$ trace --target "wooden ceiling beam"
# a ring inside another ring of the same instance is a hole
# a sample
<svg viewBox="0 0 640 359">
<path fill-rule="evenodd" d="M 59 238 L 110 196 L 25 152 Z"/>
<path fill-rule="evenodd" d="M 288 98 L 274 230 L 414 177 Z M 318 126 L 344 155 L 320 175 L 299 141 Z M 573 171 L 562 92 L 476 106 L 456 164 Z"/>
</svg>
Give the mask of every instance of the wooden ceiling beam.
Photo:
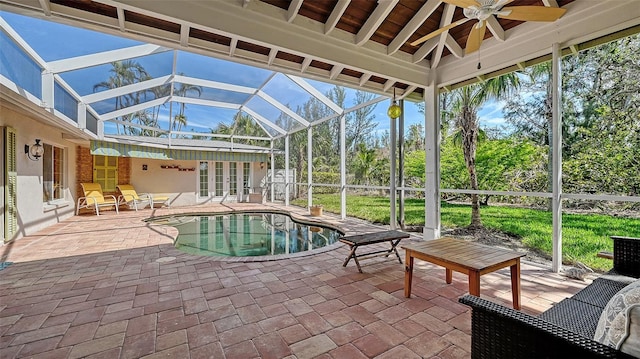
<svg viewBox="0 0 640 359">
<path fill-rule="evenodd" d="M 439 42 L 439 40 L 437 37 L 428 40 L 414 53 L 413 58 L 413 63 L 416 63 L 423 60 L 425 57 L 435 49 Z"/>
<path fill-rule="evenodd" d="M 435 38 L 439 39 L 434 53 L 432 56 L 431 64 L 431 68 L 437 68 L 441 60 L 446 41 L 449 35 L 447 30 Z M 455 10 L 456 6 L 446 3 L 444 9 L 440 24 L 441 28 L 451 24 Z"/>
<path fill-rule="evenodd" d="M 390 55 L 398 51 L 409 39 L 415 32 L 431 15 L 439 6 L 442 0 L 428 0 L 403 28 L 400 32 L 391 42 L 388 46 L 387 53 Z"/>
<path fill-rule="evenodd" d="M 302 73 L 306 72 L 312 61 L 312 58 L 310 57 L 305 57 L 301 65 L 301 71 Z"/>
<path fill-rule="evenodd" d="M 180 42 L 181 46 L 188 47 L 189 45 L 189 39 L 190 27 L 186 24 L 182 24 L 180 30 Z"/>
<path fill-rule="evenodd" d="M 230 43 L 229 50 L 229 56 L 234 56 L 237 48 L 238 39 L 236 38 L 232 38 Z"/>
<path fill-rule="evenodd" d="M 117 19 L 120 31 L 125 32 L 126 30 L 126 20 L 124 10 L 122 7 L 117 7 Z"/>
<path fill-rule="evenodd" d="M 292 0 L 288 8 L 287 15 L 287 22 L 291 23 L 298 14 L 300 7 L 302 6 L 303 0 Z"/>
<path fill-rule="evenodd" d="M 464 57 L 464 52 L 462 48 L 458 44 L 453 37 L 449 34 L 447 34 L 445 42 L 445 45 L 455 57 L 460 58 Z"/>
<path fill-rule="evenodd" d="M 351 0 L 339 0 L 338 2 L 332 11 L 329 17 L 324 26 L 324 34 L 327 35 L 332 31 L 333 31 L 350 3 Z"/>
<path fill-rule="evenodd" d="M 367 42 L 384 21 L 388 15 L 393 9 L 395 7 L 399 0 L 379 0 L 378 4 L 373 12 L 369 17 L 356 36 L 356 45 L 361 46 Z"/>
<path fill-rule="evenodd" d="M 505 41 L 505 32 L 503 28 L 498 21 L 495 16 L 491 15 L 488 19 L 487 17 L 486 23 L 487 27 L 491 33 L 492 33 L 494 38 L 501 41 Z"/>
</svg>

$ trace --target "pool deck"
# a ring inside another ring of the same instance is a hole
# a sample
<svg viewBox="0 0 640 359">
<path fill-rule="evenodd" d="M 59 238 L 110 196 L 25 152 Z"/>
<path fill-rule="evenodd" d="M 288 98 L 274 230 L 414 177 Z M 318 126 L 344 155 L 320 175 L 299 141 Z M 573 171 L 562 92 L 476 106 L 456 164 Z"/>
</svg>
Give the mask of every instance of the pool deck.
<svg viewBox="0 0 640 359">
<path fill-rule="evenodd" d="M 222 212 L 235 209 L 271 209 L 292 211 L 295 216 L 314 221 L 303 208 L 269 204 L 226 204 L 120 212 L 105 211 L 102 215 L 80 215 L 3 246 L 2 261 L 14 262 L 0 272 L 0 358 L 259 358 L 470 358 L 470 309 L 456 301 L 468 291 L 466 275 L 454 273 L 453 284 L 445 284 L 443 269 L 422 261 L 415 261 L 412 298 L 403 298 L 404 270 L 396 259 L 374 258 L 362 262 L 363 274 L 359 274 L 353 262 L 344 268 L 341 264 L 350 251 L 348 246 L 338 243 L 311 255 L 298 255 L 285 259 L 262 261 L 255 259 L 234 258 L 223 261 L 186 254 L 175 249 L 172 244 L 177 232 L 175 228 L 151 225 L 142 220 L 151 216 L 204 212 Z M 523 262 L 521 274 L 522 311 L 536 315 L 589 283 L 568 279 L 539 266 Z M 509 269 L 504 269 L 481 277 L 482 297 L 511 306 Z M 342 220 L 326 212 L 320 219 L 344 229 L 348 235 L 388 229 L 354 219 Z M 421 239 L 421 235 L 413 235 L 408 241 Z"/>
</svg>

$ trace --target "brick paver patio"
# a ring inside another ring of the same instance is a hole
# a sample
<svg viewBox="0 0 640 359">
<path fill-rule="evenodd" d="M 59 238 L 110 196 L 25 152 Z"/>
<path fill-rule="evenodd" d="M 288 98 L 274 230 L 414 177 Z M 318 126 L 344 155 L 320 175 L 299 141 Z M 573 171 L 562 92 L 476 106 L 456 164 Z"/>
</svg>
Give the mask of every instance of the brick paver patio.
<svg viewBox="0 0 640 359">
<path fill-rule="evenodd" d="M 185 254 L 175 249 L 171 243 L 178 231 L 170 227 L 153 226 L 141 221 L 152 215 L 259 207 L 256 205 L 232 205 L 131 211 L 107 212 L 100 216 L 88 215 L 75 216 L 45 230 L 2 247 L 2 260 L 15 262 L 0 272 L 0 358 L 260 358 L 470 358 L 470 312 L 456 300 L 468 289 L 466 276 L 455 273 L 453 285 L 444 284 L 444 269 L 416 260 L 412 298 L 403 297 L 403 266 L 393 259 L 375 258 L 363 262 L 363 275 L 350 263 L 345 269 L 342 264 L 349 247 L 339 243 L 319 254 L 273 261 L 224 261 Z M 584 287 L 586 283 L 567 279 L 546 269 L 523 262 L 522 270 L 522 311 L 536 314 Z M 511 299 L 509 269 L 503 270 L 481 277 L 483 297 L 510 305 Z M 382 229 L 353 219 L 342 221 L 325 215 L 322 220 L 328 220 L 353 234 Z M 290 207 L 293 212 L 304 213 L 300 208 Z"/>
</svg>

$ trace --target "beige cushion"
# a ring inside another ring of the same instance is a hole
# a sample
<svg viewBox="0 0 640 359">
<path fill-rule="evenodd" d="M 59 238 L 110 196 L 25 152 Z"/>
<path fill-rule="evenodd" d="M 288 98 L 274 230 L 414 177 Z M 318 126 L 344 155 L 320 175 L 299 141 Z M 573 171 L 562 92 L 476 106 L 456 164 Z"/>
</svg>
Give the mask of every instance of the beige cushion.
<svg viewBox="0 0 640 359">
<path fill-rule="evenodd" d="M 607 304 L 599 320 L 594 337 L 594 340 L 613 347 L 626 353 L 640 358 L 640 280 L 637 280 L 632 283 L 615 294 Z"/>
</svg>

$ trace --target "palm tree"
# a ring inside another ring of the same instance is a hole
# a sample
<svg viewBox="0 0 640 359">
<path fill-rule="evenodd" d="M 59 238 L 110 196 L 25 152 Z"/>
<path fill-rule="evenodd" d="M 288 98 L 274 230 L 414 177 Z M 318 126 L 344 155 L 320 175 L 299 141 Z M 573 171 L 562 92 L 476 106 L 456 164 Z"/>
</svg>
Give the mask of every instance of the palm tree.
<svg viewBox="0 0 640 359">
<path fill-rule="evenodd" d="M 112 67 L 109 71 L 111 74 L 108 79 L 93 86 L 94 92 L 100 89 L 106 89 L 106 90 L 119 88 L 124 86 L 151 79 L 151 77 L 147 72 L 142 65 L 132 60 L 111 62 Z M 115 98 L 116 103 L 114 111 L 141 103 L 142 97 L 146 97 L 146 91 L 140 91 L 119 96 Z M 123 121 L 127 121 L 131 122 L 138 117 L 139 113 L 122 116 Z M 133 134 L 133 128 L 124 127 L 125 133 L 128 129 L 129 134 Z"/>
<path fill-rule="evenodd" d="M 173 123 L 172 127 L 178 131 L 180 131 L 187 123 L 187 119 L 184 113 L 179 113 L 175 115 L 173 119 Z"/>
<path fill-rule="evenodd" d="M 154 96 L 155 99 L 157 99 L 170 96 L 171 90 L 171 84 L 166 84 L 149 90 Z M 152 124 L 149 126 L 161 128 L 158 124 L 160 111 L 162 107 L 166 107 L 166 104 L 163 104 L 155 106 L 151 110 L 151 114 Z M 160 134 L 156 133 L 153 135 L 157 136 Z"/>
<path fill-rule="evenodd" d="M 251 116 L 239 112 L 235 117 L 233 127 L 231 130 L 230 134 L 234 135 L 247 136 L 251 136 L 260 137 L 265 135 L 265 132 Z M 250 145 L 258 145 L 260 141 L 256 140 L 243 140 L 242 143 Z"/>
<path fill-rule="evenodd" d="M 191 91 L 196 93 L 199 98 L 203 90 L 201 86 L 192 85 L 188 84 L 180 83 L 174 90 L 174 95 L 181 97 L 187 97 Z M 177 131 L 181 131 L 182 128 L 186 126 L 187 122 L 187 118 L 185 112 L 186 105 L 184 102 L 180 102 L 179 113 L 174 116 L 174 121 L 172 127 L 174 129 Z M 181 72 L 179 75 L 183 75 Z"/>
<path fill-rule="evenodd" d="M 363 143 L 359 143 L 357 147 L 358 147 L 354 161 L 354 168 L 355 172 L 356 182 L 358 184 L 370 185 L 371 178 L 374 167 L 374 163 L 376 160 L 376 153 L 375 149 L 367 149 L 367 146 Z"/>
<path fill-rule="evenodd" d="M 453 91 L 452 107 L 454 115 L 454 124 L 459 136 L 461 140 L 465 162 L 470 178 L 470 186 L 472 190 L 478 190 L 478 183 L 475 163 L 477 146 L 479 134 L 479 125 L 478 110 L 485 102 L 491 99 L 499 99 L 507 96 L 519 86 L 518 76 L 514 73 L 510 73 L 499 77 L 490 79 L 483 82 L 474 84 Z M 482 225 L 479 208 L 479 199 L 477 194 L 472 194 L 472 209 L 471 228 L 480 228 Z"/>
</svg>

